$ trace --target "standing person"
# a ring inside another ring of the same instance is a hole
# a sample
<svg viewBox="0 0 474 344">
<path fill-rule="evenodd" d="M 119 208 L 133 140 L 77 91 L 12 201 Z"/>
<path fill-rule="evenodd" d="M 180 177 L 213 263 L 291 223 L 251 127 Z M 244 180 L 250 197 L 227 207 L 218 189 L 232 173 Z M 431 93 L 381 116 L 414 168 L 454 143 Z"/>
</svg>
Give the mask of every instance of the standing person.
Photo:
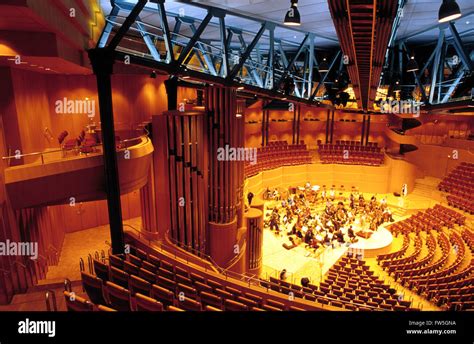
<svg viewBox="0 0 474 344">
<path fill-rule="evenodd" d="M 285 281 L 287 278 L 287 270 L 285 269 L 283 269 L 280 274 L 280 280 Z"/>
</svg>

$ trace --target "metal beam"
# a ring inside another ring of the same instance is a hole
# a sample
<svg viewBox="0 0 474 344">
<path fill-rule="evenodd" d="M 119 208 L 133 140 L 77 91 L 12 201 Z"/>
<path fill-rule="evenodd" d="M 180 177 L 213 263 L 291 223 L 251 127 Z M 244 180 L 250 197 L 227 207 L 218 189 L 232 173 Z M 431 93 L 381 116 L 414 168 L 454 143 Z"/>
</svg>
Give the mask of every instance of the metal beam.
<svg viewBox="0 0 474 344">
<path fill-rule="evenodd" d="M 306 45 L 306 42 L 309 36 L 309 33 L 307 33 L 304 38 L 297 50 L 295 54 L 286 66 L 284 71 L 283 71 L 282 75 L 275 85 L 274 84 L 274 89 L 278 87 L 278 84 L 281 80 L 289 71 L 293 66 L 300 54 L 302 52 Z"/>
<path fill-rule="evenodd" d="M 314 100 L 315 97 L 321 86 L 322 85 L 324 85 L 324 83 L 326 80 L 336 61 L 339 57 L 341 55 L 341 51 L 338 51 L 338 52 L 331 62 L 329 66 L 329 70 L 328 71 L 321 79 L 321 80 L 309 99 L 310 101 Z"/>
<path fill-rule="evenodd" d="M 444 30 L 440 30 L 440 32 L 435 50 L 435 54 L 433 66 L 432 71 L 432 77 L 430 90 L 429 101 L 431 103 L 433 103 L 434 95 L 437 79 L 438 72 L 440 63 L 441 52 L 444 42 L 444 37 L 445 35 Z"/>
<path fill-rule="evenodd" d="M 113 24 L 107 20 L 104 28 L 98 41 L 97 46 L 99 48 L 104 48 L 106 44 L 111 32 L 113 28 Z M 120 10 L 120 8 L 119 7 L 114 5 L 111 10 L 111 11 L 108 16 L 107 19 L 115 19 L 118 14 Z"/>
<path fill-rule="evenodd" d="M 140 16 L 137 16 L 137 20 L 135 23 L 149 51 L 153 58 L 157 61 L 161 61 L 161 57 L 159 52 L 157 50 L 155 44 L 153 40 L 148 33 L 145 27 L 141 22 L 141 20 Z"/>
<path fill-rule="evenodd" d="M 171 36 L 171 41 L 176 40 L 178 34 L 179 34 L 182 22 L 179 17 L 175 17 L 175 24 L 172 35 Z"/>
<path fill-rule="evenodd" d="M 308 60 L 309 65 L 308 66 L 309 70 L 308 77 L 307 95 L 308 99 L 311 95 L 313 86 L 313 71 L 315 58 L 314 47 L 314 36 L 310 34 L 309 40 L 310 38 L 309 45 L 309 58 L 308 56 L 309 62 Z"/>
<path fill-rule="evenodd" d="M 226 38 L 226 37 L 225 19 L 223 15 L 222 17 L 219 17 L 220 31 L 221 44 L 222 54 L 222 63 L 220 69 L 220 76 L 224 77 L 224 78 L 228 76 L 229 70 L 228 48 Z"/>
<path fill-rule="evenodd" d="M 112 39 L 109 44 L 108 47 L 111 51 L 115 50 L 118 45 L 130 28 L 135 21 L 146 4 L 148 0 L 138 0 L 137 4 L 133 8 L 129 15 L 128 15 L 126 19 Z"/>
<path fill-rule="evenodd" d="M 230 81 L 234 79 L 234 78 L 242 67 L 249 57 L 252 51 L 253 50 L 266 29 L 267 25 L 266 23 L 263 23 L 260 29 L 244 53 L 240 58 L 239 63 L 235 65 L 234 66 L 229 74 L 225 80 Z"/>
<path fill-rule="evenodd" d="M 196 43 L 199 39 L 202 33 L 207 26 L 210 21 L 212 17 L 212 13 L 208 12 L 206 16 L 199 26 L 186 46 L 181 52 L 175 64 L 179 67 L 189 59 L 192 51 Z"/>
<path fill-rule="evenodd" d="M 270 39 L 270 44 L 268 52 L 267 62 L 266 66 L 265 83 L 265 88 L 270 87 L 268 88 L 273 88 L 274 80 L 274 53 L 275 51 L 274 46 L 275 42 L 274 35 L 274 25 L 273 27 L 269 27 Z"/>
<path fill-rule="evenodd" d="M 174 57 L 173 45 L 172 42 L 167 18 L 166 13 L 164 6 L 164 0 L 158 2 L 158 10 L 161 21 L 166 50 L 167 50 L 167 62 L 169 63 L 173 63 L 175 58 Z"/>
<path fill-rule="evenodd" d="M 253 60 L 251 56 L 249 55 L 248 59 L 250 67 L 250 69 L 247 65 L 247 69 L 258 86 L 264 88 L 263 83 L 260 76 L 256 70 L 254 63 L 253 65 Z M 242 34 L 243 33 L 239 33 L 238 36 L 242 48 L 245 50 L 247 49 L 247 46 Z"/>
<path fill-rule="evenodd" d="M 211 53 L 209 53 L 209 49 L 205 45 L 200 42 L 196 42 L 196 44 L 201 52 L 202 56 L 202 57 L 198 54 L 195 55 L 199 57 L 200 61 L 204 60 L 210 73 L 211 74 L 215 76 L 219 75 L 218 74 L 216 69 L 214 63 Z M 194 23 L 189 23 L 191 30 L 192 31 L 194 35 L 197 31 L 196 27 L 195 27 Z"/>
<path fill-rule="evenodd" d="M 455 49 L 460 56 L 461 60 L 469 71 L 474 71 L 473 65 L 471 59 L 470 61 L 469 55 L 465 49 L 456 28 L 455 27 L 454 23 L 450 22 L 449 25 L 450 30 L 453 36 Z"/>
<path fill-rule="evenodd" d="M 445 93 L 443 98 L 441 101 L 441 103 L 447 103 L 451 95 L 459 84 L 461 80 L 464 76 L 465 74 L 465 70 L 461 70 L 463 71 L 458 71 L 458 75 L 455 80 L 450 86 L 447 92 L 448 93 Z"/>
<path fill-rule="evenodd" d="M 414 71 L 412 72 L 415 79 L 416 83 L 420 90 L 422 97 L 422 99 L 425 103 L 428 102 L 428 99 L 424 88 L 418 75 L 416 71 Z M 404 49 L 406 56 L 408 59 L 408 61 L 411 57 L 405 44 L 406 43 L 402 43 L 402 48 Z"/>
</svg>

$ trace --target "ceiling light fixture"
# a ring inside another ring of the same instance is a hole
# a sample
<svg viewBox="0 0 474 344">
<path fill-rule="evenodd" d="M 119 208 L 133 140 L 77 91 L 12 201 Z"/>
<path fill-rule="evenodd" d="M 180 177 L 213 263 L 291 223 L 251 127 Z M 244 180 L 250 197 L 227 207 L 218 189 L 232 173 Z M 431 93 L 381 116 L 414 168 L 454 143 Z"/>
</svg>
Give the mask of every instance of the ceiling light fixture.
<svg viewBox="0 0 474 344">
<path fill-rule="evenodd" d="M 325 73 L 329 71 L 329 66 L 326 60 L 326 58 L 323 58 L 323 60 L 319 66 L 319 72 L 321 72 Z"/>
<path fill-rule="evenodd" d="M 461 17 L 461 11 L 459 6 L 455 0 L 443 0 L 443 2 L 440 7 L 439 10 L 439 14 L 438 18 L 439 23 L 443 23 L 451 21 Z"/>
<path fill-rule="evenodd" d="M 414 72 L 419 70 L 418 64 L 417 63 L 413 56 L 412 55 L 407 64 L 407 72 Z"/>
<path fill-rule="evenodd" d="M 284 25 L 289 26 L 300 26 L 301 24 L 301 19 L 300 14 L 297 8 L 297 6 L 298 0 L 291 0 L 291 5 L 289 9 L 286 14 L 284 21 Z"/>
</svg>

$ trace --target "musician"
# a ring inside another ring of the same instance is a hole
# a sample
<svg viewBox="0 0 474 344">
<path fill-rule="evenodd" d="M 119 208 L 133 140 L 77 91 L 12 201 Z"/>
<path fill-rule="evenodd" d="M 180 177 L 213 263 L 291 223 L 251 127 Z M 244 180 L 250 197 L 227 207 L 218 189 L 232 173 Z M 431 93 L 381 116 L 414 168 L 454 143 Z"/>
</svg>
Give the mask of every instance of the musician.
<svg viewBox="0 0 474 344">
<path fill-rule="evenodd" d="M 270 230 L 276 229 L 274 230 L 279 231 L 280 216 L 277 209 L 275 208 L 274 208 L 271 215 L 270 224 Z"/>
<path fill-rule="evenodd" d="M 335 199 L 335 192 L 334 188 L 331 187 L 329 194 L 329 199 L 330 197 L 331 201 L 334 201 Z"/>
<path fill-rule="evenodd" d="M 353 194 L 351 193 L 349 197 L 350 201 L 350 208 L 353 209 L 354 209 L 355 205 L 355 198 Z"/>
</svg>

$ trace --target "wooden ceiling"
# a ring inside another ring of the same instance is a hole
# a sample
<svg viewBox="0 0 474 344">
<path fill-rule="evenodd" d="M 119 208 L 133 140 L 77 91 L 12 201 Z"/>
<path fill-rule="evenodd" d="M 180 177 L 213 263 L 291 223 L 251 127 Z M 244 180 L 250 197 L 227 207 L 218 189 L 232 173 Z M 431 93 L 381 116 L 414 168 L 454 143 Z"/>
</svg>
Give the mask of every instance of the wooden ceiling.
<svg viewBox="0 0 474 344">
<path fill-rule="evenodd" d="M 354 1 L 344 0 L 329 0 L 329 6 L 343 53 L 349 58 L 347 67 L 350 79 L 351 79 L 359 108 L 365 110 L 371 109 L 379 82 L 384 58 L 391 32 L 392 25 L 397 12 L 397 2 L 392 0 L 358 0 Z"/>
</svg>

